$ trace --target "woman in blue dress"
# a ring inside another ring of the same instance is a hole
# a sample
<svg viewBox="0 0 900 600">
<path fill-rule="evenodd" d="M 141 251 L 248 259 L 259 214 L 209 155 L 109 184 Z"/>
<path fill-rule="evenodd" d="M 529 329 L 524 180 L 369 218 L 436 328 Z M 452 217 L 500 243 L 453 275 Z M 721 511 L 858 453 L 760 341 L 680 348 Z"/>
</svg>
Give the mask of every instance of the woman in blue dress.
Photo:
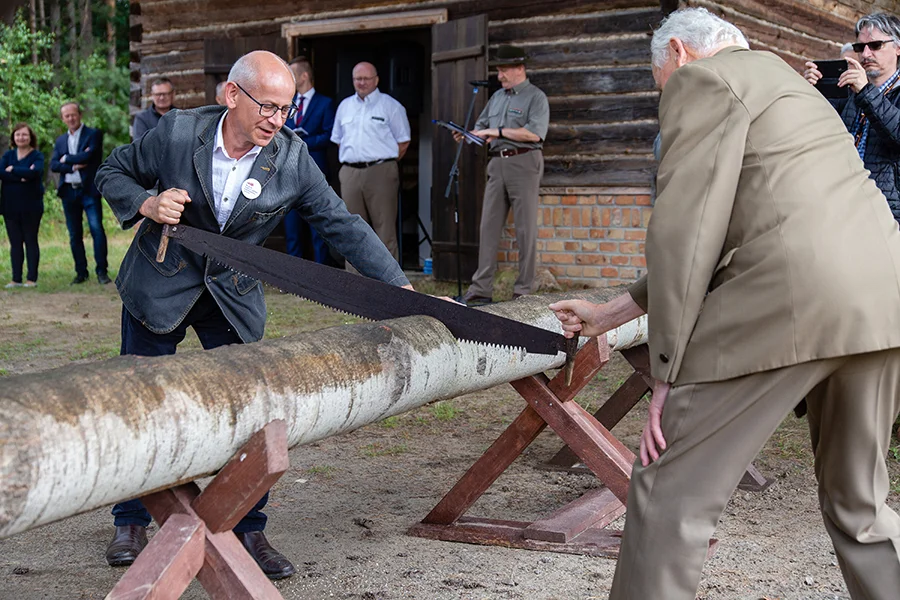
<svg viewBox="0 0 900 600">
<path fill-rule="evenodd" d="M 44 208 L 43 201 L 44 187 L 43 183 L 44 155 L 37 149 L 37 140 L 34 131 L 25 123 L 18 123 L 13 130 L 11 138 L 11 149 L 0 158 L 0 213 L 4 218 L 6 230 L 9 238 L 12 269 L 12 278 L 5 288 L 24 287 L 33 287 L 37 284 L 39 257 L 38 232 Z M 22 279 L 23 263 L 27 254 L 27 272 L 24 284 Z"/>
</svg>

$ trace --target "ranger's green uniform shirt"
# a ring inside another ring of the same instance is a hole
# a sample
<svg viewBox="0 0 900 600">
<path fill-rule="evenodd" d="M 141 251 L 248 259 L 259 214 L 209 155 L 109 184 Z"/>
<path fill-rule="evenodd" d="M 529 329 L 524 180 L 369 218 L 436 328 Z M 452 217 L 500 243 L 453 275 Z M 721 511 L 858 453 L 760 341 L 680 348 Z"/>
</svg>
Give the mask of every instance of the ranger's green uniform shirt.
<svg viewBox="0 0 900 600">
<path fill-rule="evenodd" d="M 506 138 L 494 140 L 489 147 L 491 151 L 516 148 L 529 148 L 540 149 L 549 127 L 549 104 L 545 94 L 527 79 L 509 90 L 501 89 L 493 94 L 475 124 L 475 130 L 501 127 L 505 129 L 525 128 L 539 137 L 540 142 L 518 142 Z"/>
</svg>

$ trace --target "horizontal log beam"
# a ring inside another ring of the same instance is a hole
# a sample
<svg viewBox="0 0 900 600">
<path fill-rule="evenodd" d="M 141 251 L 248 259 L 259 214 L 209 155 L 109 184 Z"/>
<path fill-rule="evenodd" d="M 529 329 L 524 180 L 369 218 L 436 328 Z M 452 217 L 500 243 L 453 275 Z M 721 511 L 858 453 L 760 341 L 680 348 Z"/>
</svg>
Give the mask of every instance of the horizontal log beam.
<svg viewBox="0 0 900 600">
<path fill-rule="evenodd" d="M 389 321 L 337 327 L 299 336 L 178 355 L 152 358 L 128 356 L 4 379 L 0 400 L 0 538 L 112 503 L 142 496 L 208 475 L 222 468 L 253 434 L 276 418 L 287 422 L 287 444 L 292 447 L 349 431 L 437 400 L 455 397 L 561 366 L 565 357 L 529 354 L 521 350 L 458 342 L 439 321 L 421 316 Z M 546 306 L 555 297 L 542 295 L 482 309 L 558 332 L 559 324 Z M 635 334 L 625 329 L 609 337 L 613 350 L 634 342 Z M 599 291 L 578 295 L 598 302 L 607 294 Z"/>
<path fill-rule="evenodd" d="M 623 156 L 613 157 L 583 155 L 575 157 L 565 156 L 545 156 L 544 173 L 541 186 L 550 187 L 620 186 L 649 186 L 656 176 L 656 162 L 651 155 L 628 157 Z"/>
<path fill-rule="evenodd" d="M 648 35 L 636 35 L 631 37 L 594 38 L 523 44 L 529 57 L 528 65 L 529 69 L 587 65 L 606 66 L 629 65 L 645 65 L 650 63 L 651 57 Z"/>
<path fill-rule="evenodd" d="M 560 96 L 567 95 L 612 94 L 635 92 L 650 92 L 656 89 L 649 64 L 642 66 L 611 68 L 602 68 L 584 67 L 577 69 L 562 68 L 558 69 L 533 71 L 529 73 L 529 80 L 541 89 Z"/>
<path fill-rule="evenodd" d="M 647 122 L 606 124 L 550 125 L 544 149 L 546 155 L 556 155 L 568 153 L 602 153 L 609 154 L 632 153 L 651 153 L 654 139 L 659 130 L 659 126 L 655 121 Z"/>
<path fill-rule="evenodd" d="M 532 19 L 518 19 L 497 22 L 492 20 L 489 27 L 489 36 L 491 43 L 501 43 L 530 42 L 589 35 L 608 34 L 645 33 L 649 35 L 663 18 L 658 6 L 654 8 L 642 8 L 608 11 L 596 13 L 561 16 L 557 13 L 545 12 L 545 16 Z"/>
<path fill-rule="evenodd" d="M 550 111 L 550 122 L 557 124 L 567 123 L 571 124 L 582 123 L 606 123 L 654 119 L 658 117 L 659 93 L 623 94 L 568 97 L 554 96 L 549 97 Z"/>
</svg>

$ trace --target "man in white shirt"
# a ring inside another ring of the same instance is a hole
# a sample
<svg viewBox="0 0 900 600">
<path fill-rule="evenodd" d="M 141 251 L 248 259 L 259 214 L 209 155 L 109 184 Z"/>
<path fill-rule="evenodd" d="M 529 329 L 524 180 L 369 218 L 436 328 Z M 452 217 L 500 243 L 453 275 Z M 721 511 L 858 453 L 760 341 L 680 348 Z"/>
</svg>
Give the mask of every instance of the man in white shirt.
<svg viewBox="0 0 900 600">
<path fill-rule="evenodd" d="M 370 62 L 360 62 L 352 71 L 355 94 L 343 100 L 337 110 L 331 141 L 339 145 L 341 195 L 351 213 L 358 214 L 369 223 L 395 259 L 399 259 L 396 225 L 398 210 L 399 172 L 398 162 L 406 152 L 410 139 L 410 128 L 405 108 L 395 99 L 377 89 L 379 80 L 376 69 Z"/>
<path fill-rule="evenodd" d="M 163 225 L 180 223 L 260 246 L 288 211 L 295 209 L 364 275 L 411 289 L 407 278 L 368 225 L 347 211 L 309 155 L 305 144 L 283 126 L 293 113 L 294 79 L 287 64 L 274 54 L 256 50 L 234 63 L 224 90 L 225 107 L 210 106 L 167 112 L 158 125 L 133 144 L 117 147 L 98 171 L 97 184 L 125 229 L 141 223 L 120 268 L 116 284 L 123 302 L 121 354 L 144 356 L 173 355 L 189 327 L 194 329 L 204 349 L 262 339 L 267 313 L 262 287 L 257 280 L 233 271 L 172 241 L 161 263 L 156 260 Z M 235 534 L 266 575 L 274 580 L 290 576 L 296 570 L 289 560 L 270 545 L 265 535 L 267 493 L 234 528 Z M 130 500 L 114 506 L 116 532 L 105 555 L 111 567 L 131 564 L 147 544 L 146 529 L 152 519 L 139 500 Z M 161 190 L 157 196 L 149 188 Z"/>
<path fill-rule="evenodd" d="M 86 215 L 92 238 L 97 280 L 101 284 L 109 284 L 107 253 L 107 240 L 102 222 L 102 198 L 94 182 L 96 172 L 103 159 L 103 131 L 82 125 L 82 107 L 76 102 L 67 102 L 60 107 L 60 116 L 69 131 L 57 138 L 51 160 L 51 171 L 60 174 L 57 192 L 62 201 L 76 272 L 71 284 L 81 284 L 89 279 L 88 265 L 83 240 L 83 220 Z"/>
</svg>

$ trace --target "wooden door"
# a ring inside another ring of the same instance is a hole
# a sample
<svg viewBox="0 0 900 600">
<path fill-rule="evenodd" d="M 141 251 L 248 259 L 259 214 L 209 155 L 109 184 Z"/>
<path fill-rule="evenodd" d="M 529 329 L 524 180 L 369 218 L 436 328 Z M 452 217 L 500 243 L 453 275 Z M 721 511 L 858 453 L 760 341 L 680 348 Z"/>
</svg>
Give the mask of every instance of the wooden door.
<svg viewBox="0 0 900 600">
<path fill-rule="evenodd" d="M 470 130 L 488 100 L 488 88 L 480 88 L 476 95 L 468 81 L 487 79 L 487 19 L 484 14 L 471 17 L 434 25 L 432 29 L 432 118 L 456 123 L 465 126 L 466 114 L 473 96 L 475 100 L 473 112 L 468 124 Z M 432 148 L 433 159 L 432 200 L 432 247 L 434 276 L 442 280 L 457 280 L 457 232 L 454 190 L 445 198 L 451 169 L 458 147 L 448 131 L 442 129 L 434 133 Z M 464 143 L 459 164 L 459 223 L 460 271 L 462 279 L 468 281 L 477 269 L 479 230 L 483 195 L 485 186 L 486 150 Z"/>
</svg>

